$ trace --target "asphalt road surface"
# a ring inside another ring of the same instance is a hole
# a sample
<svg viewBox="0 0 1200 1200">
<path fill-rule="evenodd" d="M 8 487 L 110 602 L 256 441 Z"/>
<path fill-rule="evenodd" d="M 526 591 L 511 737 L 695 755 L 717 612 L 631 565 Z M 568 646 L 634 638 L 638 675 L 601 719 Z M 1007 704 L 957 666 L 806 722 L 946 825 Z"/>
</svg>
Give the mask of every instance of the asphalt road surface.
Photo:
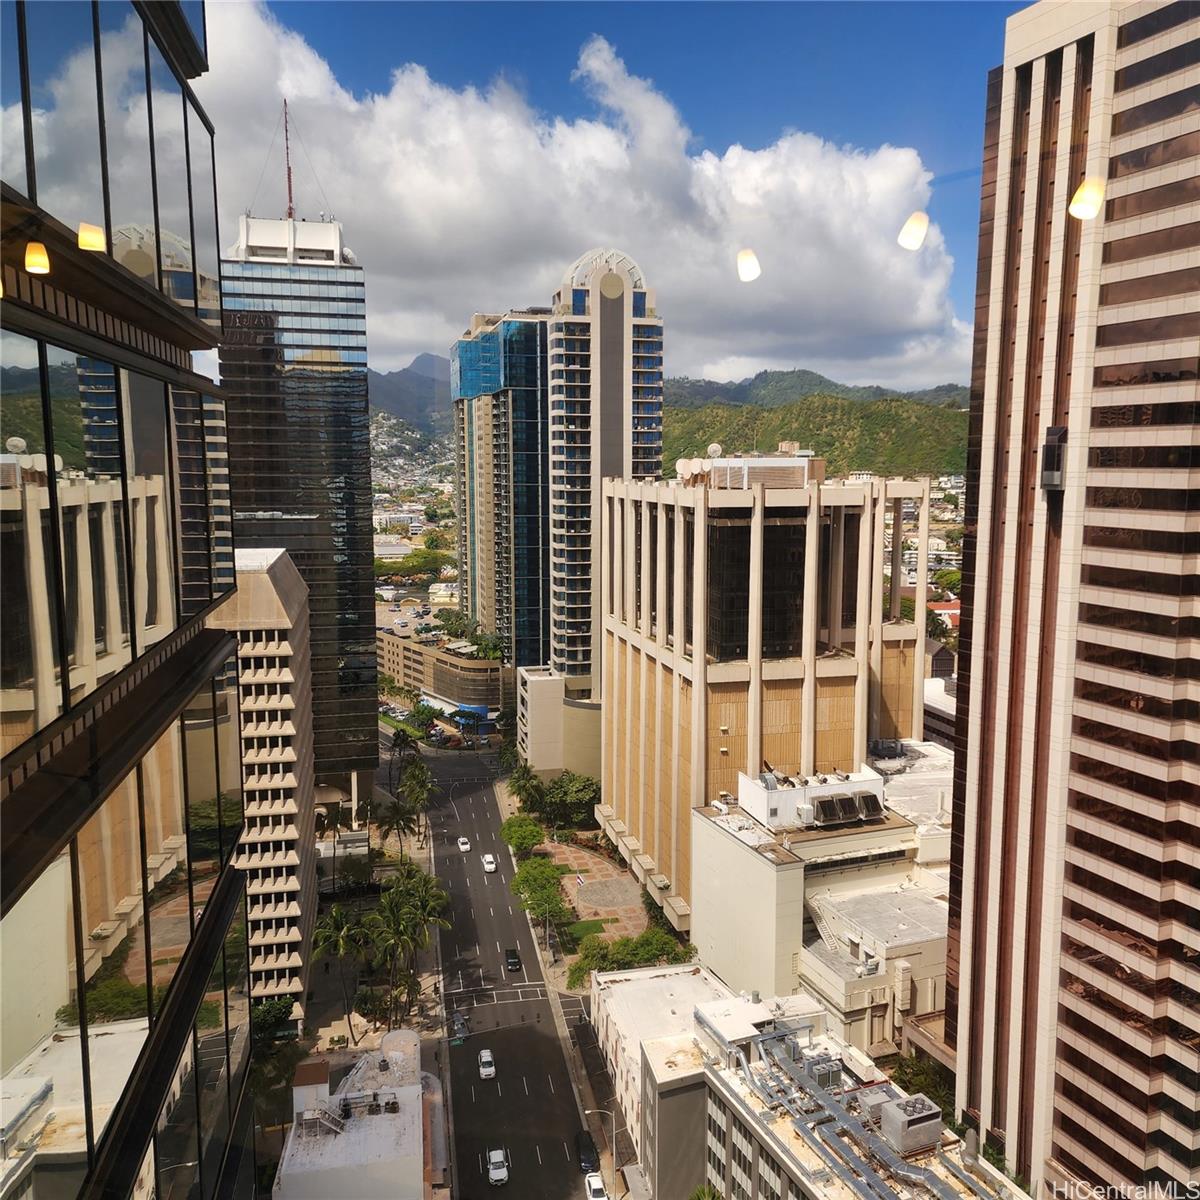
<svg viewBox="0 0 1200 1200">
<path fill-rule="evenodd" d="M 508 1195 L 526 1200 L 577 1200 L 585 1194 L 573 1141 L 582 1124 L 555 1026 L 528 920 L 509 888 L 514 865 L 499 835 L 500 813 L 491 782 L 493 770 L 474 753 L 426 756 L 442 793 L 431 815 L 435 869 L 451 899 L 451 928 L 441 931 L 442 995 L 448 1011 L 464 1013 L 471 1031 L 462 1045 L 449 1047 L 456 1200 Z M 486 1170 L 486 1150 L 506 1148 L 510 1159 L 510 1181 L 505 1189 L 489 1187 Z M 479 1079 L 478 1052 L 490 1048 L 497 1062 L 495 1079 Z M 505 950 L 516 949 L 521 957 L 521 971 L 506 970 Z M 495 873 L 484 873 L 482 854 L 493 853 L 499 866 Z M 456 845 L 460 835 L 470 839 L 471 852 L 461 852 Z"/>
</svg>

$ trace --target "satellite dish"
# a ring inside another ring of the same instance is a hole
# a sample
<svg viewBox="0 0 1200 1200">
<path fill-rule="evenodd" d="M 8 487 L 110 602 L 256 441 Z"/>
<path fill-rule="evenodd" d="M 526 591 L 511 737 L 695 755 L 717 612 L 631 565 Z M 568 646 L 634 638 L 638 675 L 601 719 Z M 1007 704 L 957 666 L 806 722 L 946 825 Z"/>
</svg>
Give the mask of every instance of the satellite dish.
<svg viewBox="0 0 1200 1200">
<path fill-rule="evenodd" d="M 711 471 L 713 466 L 711 458 L 706 458 L 699 461 L 699 468 L 703 473 L 707 473 Z"/>
<path fill-rule="evenodd" d="M 721 445 L 714 442 L 707 447 L 706 454 L 708 458 L 718 458 L 722 456 L 723 452 Z"/>
<path fill-rule="evenodd" d="M 684 458 L 676 459 L 675 468 L 677 476 L 682 478 L 687 474 L 688 460 Z M 15 440 L 19 439 L 11 439 Z"/>
<path fill-rule="evenodd" d="M 8 452 L 16 455 L 20 455 L 24 453 L 27 447 L 26 439 L 18 436 L 12 436 L 6 440 L 5 446 Z"/>
</svg>

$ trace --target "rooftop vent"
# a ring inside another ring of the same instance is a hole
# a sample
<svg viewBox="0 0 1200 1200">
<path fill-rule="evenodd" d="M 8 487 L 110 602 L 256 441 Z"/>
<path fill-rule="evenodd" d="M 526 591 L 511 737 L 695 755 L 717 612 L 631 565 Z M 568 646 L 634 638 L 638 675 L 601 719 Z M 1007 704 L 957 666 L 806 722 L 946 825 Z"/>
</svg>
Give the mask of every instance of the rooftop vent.
<svg viewBox="0 0 1200 1200">
<path fill-rule="evenodd" d="M 913 1096 L 892 1101 L 882 1106 L 880 1110 L 880 1131 L 884 1139 L 901 1155 L 907 1155 L 931 1148 L 939 1143 L 942 1131 L 942 1116 L 940 1108 L 922 1093 Z"/>
</svg>

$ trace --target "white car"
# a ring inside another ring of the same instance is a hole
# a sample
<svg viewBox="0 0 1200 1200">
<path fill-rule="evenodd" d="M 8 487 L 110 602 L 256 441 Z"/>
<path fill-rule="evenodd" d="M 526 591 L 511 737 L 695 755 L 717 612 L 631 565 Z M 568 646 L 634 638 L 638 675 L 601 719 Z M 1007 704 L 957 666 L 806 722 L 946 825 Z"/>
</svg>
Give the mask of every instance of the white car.
<svg viewBox="0 0 1200 1200">
<path fill-rule="evenodd" d="M 482 863 L 485 873 L 496 873 L 498 866 L 495 856 L 489 853 L 482 854 Z"/>
<path fill-rule="evenodd" d="M 610 1200 L 600 1173 L 590 1173 L 585 1176 L 584 1183 L 586 1200 Z"/>
<path fill-rule="evenodd" d="M 467 853 L 471 851 L 471 841 L 465 836 L 460 836 L 457 840 L 457 847 L 460 852 Z"/>
<path fill-rule="evenodd" d="M 494 1057 L 490 1049 L 482 1049 L 478 1055 L 478 1066 L 479 1076 L 481 1080 L 493 1079 L 496 1075 L 496 1069 Z"/>
<path fill-rule="evenodd" d="M 509 1157 L 506 1149 L 488 1149 L 487 1154 L 487 1163 L 488 1181 L 490 1185 L 497 1186 L 505 1184 L 509 1181 Z"/>
</svg>

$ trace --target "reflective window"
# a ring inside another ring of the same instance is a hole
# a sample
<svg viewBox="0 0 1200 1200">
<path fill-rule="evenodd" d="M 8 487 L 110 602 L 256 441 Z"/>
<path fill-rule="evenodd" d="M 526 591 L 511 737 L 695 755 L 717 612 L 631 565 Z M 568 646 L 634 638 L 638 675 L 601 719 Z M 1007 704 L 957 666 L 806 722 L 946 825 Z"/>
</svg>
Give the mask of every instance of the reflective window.
<svg viewBox="0 0 1200 1200">
<path fill-rule="evenodd" d="M 1109 158 L 1109 178 L 1116 178 L 1166 165 L 1200 154 L 1200 131 L 1193 131 Z M 1194 44 L 1200 47 L 1200 39 Z"/>
<path fill-rule="evenodd" d="M 226 1033 L 225 996 L 225 974 L 222 954 L 217 954 L 195 1023 L 202 1169 L 205 1197 L 213 1196 L 229 1127 L 229 1104 Z"/>
<path fill-rule="evenodd" d="M 156 1144 L 157 1179 L 156 1200 L 200 1200 L 200 1172 L 194 1047 L 189 1037 L 177 1065 L 174 1081 L 157 1121 Z"/>
<path fill-rule="evenodd" d="M 224 594 L 235 586 L 235 575 L 233 551 L 232 512 L 230 501 L 225 405 L 223 400 L 205 395 L 203 402 L 205 445 L 205 462 L 208 479 L 209 503 L 211 507 L 209 524 L 210 530 L 211 576 L 214 597 Z"/>
<path fill-rule="evenodd" d="M 77 702 L 131 661 L 131 649 L 124 496 L 116 370 L 108 363 L 47 345 L 46 353 L 60 529 L 65 647 L 70 671 L 71 704 Z"/>
<path fill-rule="evenodd" d="M 206 685 L 190 702 L 183 715 L 185 765 L 187 784 L 188 837 L 193 886 L 193 909 L 198 919 L 216 882 L 220 866 L 221 832 L 212 688 Z"/>
<path fill-rule="evenodd" d="M 209 522 L 202 402 L 200 393 L 168 384 L 174 425 L 175 467 L 181 617 L 185 619 L 203 610 L 211 600 Z"/>
<path fill-rule="evenodd" d="M 215 201 L 215 180 L 213 160 L 213 138 L 190 100 L 187 105 L 188 141 L 194 233 L 194 249 L 199 303 L 198 314 L 202 320 L 219 328 L 221 324 L 219 272 L 219 255 Z"/>
<path fill-rule="evenodd" d="M 1181 90 L 1127 109 L 1114 115 L 1112 121 L 1112 135 L 1127 133 L 1200 109 L 1200 89 L 1188 87 Z"/>
<path fill-rule="evenodd" d="M 185 138 L 183 94 L 176 77 L 151 38 L 149 48 L 152 95 L 152 118 L 155 173 L 158 203 L 159 257 L 163 292 L 185 308 L 194 309 L 195 305 L 188 170 Z"/>
<path fill-rule="evenodd" d="M 88 1167 L 82 1047 L 76 1000 L 76 946 L 70 859 L 66 850 L 45 869 L 0 924 L 0 1081 L 5 1099 L 5 1142 L 25 1146 L 25 1151 L 0 1157 L 0 1190 L 5 1194 L 56 1195 L 74 1195 Z"/>
<path fill-rule="evenodd" d="M 87 0 L 61 0 L 55 3 L 32 3 L 24 6 L 33 126 L 36 198 L 37 204 L 73 229 L 83 221 L 103 228 L 105 221 L 102 180 L 92 4 Z"/>
<path fill-rule="evenodd" d="M 1103 262 L 1108 263 L 1130 261 L 1175 250 L 1180 250 L 1200 245 L 1200 220 L 1106 242 L 1103 248 Z"/>
<path fill-rule="evenodd" d="M 138 653 L 154 645 L 176 626 L 173 538 L 165 395 L 163 382 L 131 372 L 122 372 L 128 486 L 133 550 L 133 620 Z"/>
<path fill-rule="evenodd" d="M 99 6 L 100 19 L 104 110 L 112 232 L 112 253 L 115 259 L 136 275 L 153 283 L 157 280 L 149 116 L 145 69 L 145 35 L 142 23 L 127 0 L 102 0 Z"/>
<path fill-rule="evenodd" d="M 63 709 L 53 539 L 51 535 L 50 480 L 47 466 L 37 342 L 5 331 L 0 336 L 3 402 L 0 406 L 0 516 L 0 690 L 0 748 L 5 754 L 52 721 Z"/>
<path fill-rule="evenodd" d="M 4 0 L 0 5 L 0 104 L 2 108 L 0 115 L 0 145 L 2 149 L 4 181 L 27 196 L 29 191 L 26 169 L 24 127 L 22 107 L 17 18 L 15 0 Z"/>
<path fill-rule="evenodd" d="M 1184 313 L 1097 326 L 1096 343 L 1097 348 L 1188 338 L 1200 338 L 1200 313 Z"/>
<path fill-rule="evenodd" d="M 184 804 L 183 767 L 178 722 L 172 724 L 142 761 L 140 768 L 145 829 L 147 898 L 146 915 L 151 958 L 152 1008 L 157 1013 L 191 939 L 190 901 Z"/>
<path fill-rule="evenodd" d="M 1190 203 L 1200 198 L 1200 178 L 1191 177 L 1135 192 L 1108 200 L 1106 204 L 1106 220 L 1113 221 L 1137 215 L 1142 215 Z"/>
<path fill-rule="evenodd" d="M 237 659 L 231 657 L 214 684 L 218 782 L 220 793 L 222 859 L 228 859 L 234 849 L 243 824 L 243 803 L 240 718 L 237 676 Z"/>
<path fill-rule="evenodd" d="M 246 911 L 244 897 L 226 935 L 225 944 L 225 973 L 231 1093 L 236 1104 L 249 1063 L 250 1051 L 250 1005 Z"/>
<path fill-rule="evenodd" d="M 1200 293 L 1200 266 L 1102 284 L 1100 290 L 1100 305 L 1109 305 L 1126 303 L 1166 296 Z"/>
<path fill-rule="evenodd" d="M 143 876 L 136 769 L 113 792 L 77 835 L 84 989 L 88 1052 L 91 1060 L 104 1069 L 92 1071 L 91 1110 L 97 1143 L 127 1081 L 148 1034 L 147 958 L 142 903 Z M 78 1024 L 79 1014 L 74 1010 L 70 1024 Z"/>
</svg>

